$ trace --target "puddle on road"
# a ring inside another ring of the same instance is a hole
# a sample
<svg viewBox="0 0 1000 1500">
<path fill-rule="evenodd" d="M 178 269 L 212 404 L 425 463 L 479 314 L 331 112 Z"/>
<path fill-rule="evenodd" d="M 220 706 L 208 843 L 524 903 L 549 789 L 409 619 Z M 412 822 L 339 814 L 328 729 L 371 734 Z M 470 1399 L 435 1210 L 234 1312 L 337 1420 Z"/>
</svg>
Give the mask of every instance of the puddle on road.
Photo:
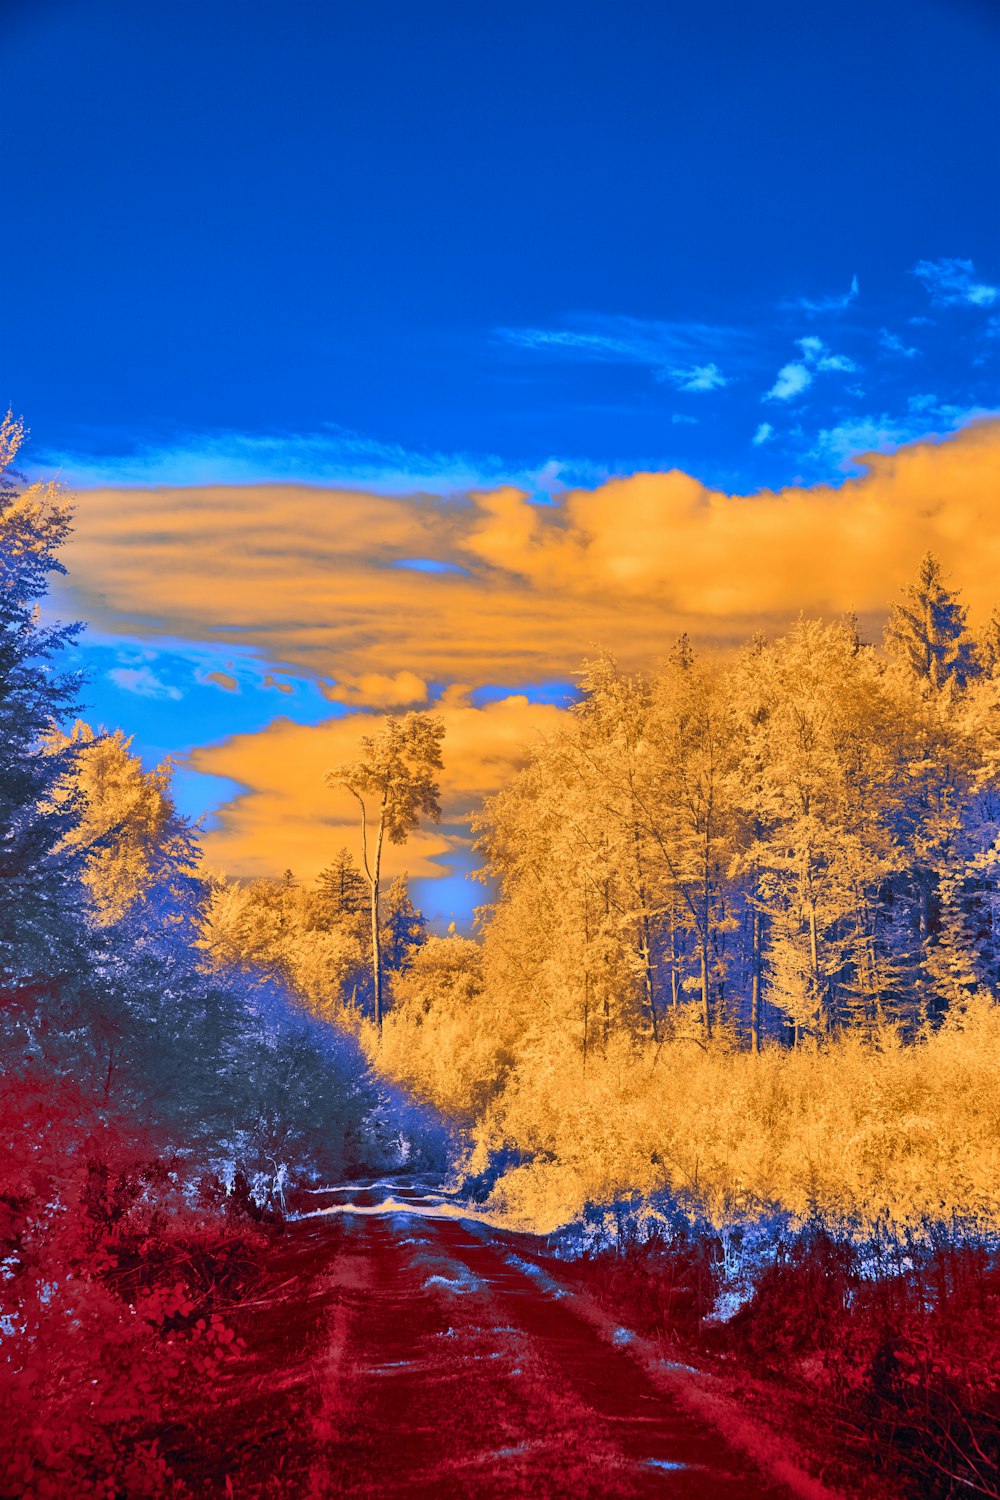
<svg viewBox="0 0 1000 1500">
<path fill-rule="evenodd" d="M 469 1276 L 450 1278 L 441 1274 L 433 1274 L 425 1280 L 423 1284 L 425 1288 L 436 1287 L 457 1294 L 468 1294 L 481 1289 L 483 1285 L 477 1278 Z"/>
<path fill-rule="evenodd" d="M 406 1201 L 395 1197 L 387 1197 L 377 1204 L 335 1203 L 324 1208 L 312 1210 L 291 1216 L 300 1220 L 339 1215 L 386 1217 L 395 1215 L 429 1219 L 445 1219 L 473 1223 L 478 1222 L 500 1231 L 506 1227 L 498 1215 L 463 1204 L 442 1201 L 434 1203 L 423 1200 Z"/>
</svg>

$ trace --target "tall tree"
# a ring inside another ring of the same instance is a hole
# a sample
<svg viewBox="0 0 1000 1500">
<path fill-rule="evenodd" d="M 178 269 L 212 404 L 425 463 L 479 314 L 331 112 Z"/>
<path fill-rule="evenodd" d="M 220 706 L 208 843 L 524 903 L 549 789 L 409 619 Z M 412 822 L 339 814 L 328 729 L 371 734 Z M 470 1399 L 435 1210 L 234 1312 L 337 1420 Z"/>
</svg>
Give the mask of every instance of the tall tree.
<svg viewBox="0 0 1000 1500">
<path fill-rule="evenodd" d="M 386 836 L 392 844 L 401 845 L 418 826 L 422 815 L 434 821 L 440 820 L 439 787 L 434 773 L 442 768 L 441 747 L 445 732 L 443 722 L 432 715 L 410 712 L 401 719 L 389 715 L 375 734 L 362 737 L 360 758 L 331 769 L 324 778 L 330 787 L 344 787 L 360 805 L 363 864 L 370 888 L 371 934 L 375 1024 L 381 1034 L 383 1018 L 382 966 L 379 903 L 382 852 Z M 374 825 L 374 844 L 369 858 L 369 823 Z"/>
<path fill-rule="evenodd" d="M 921 560 L 916 581 L 904 589 L 905 602 L 892 605 L 884 640 L 888 650 L 902 659 L 918 677 L 927 681 L 935 691 L 940 691 L 952 680 L 958 688 L 963 688 L 976 669 L 975 644 L 967 629 L 965 608 L 959 601 L 957 591 L 945 588 L 942 567 L 929 550 Z"/>
<path fill-rule="evenodd" d="M 0 982 L 9 995 L 26 986 L 35 992 L 83 966 L 80 944 L 85 943 L 79 855 L 66 844 L 76 813 L 67 791 L 75 757 L 74 748 L 46 743 L 55 725 L 74 711 L 79 677 L 60 669 L 60 656 L 82 627 L 43 624 L 38 609 L 51 573 L 65 571 L 56 553 L 70 531 L 70 509 L 54 484 L 20 484 L 10 469 L 25 435 L 24 425 L 9 413 L 0 423 Z"/>
</svg>

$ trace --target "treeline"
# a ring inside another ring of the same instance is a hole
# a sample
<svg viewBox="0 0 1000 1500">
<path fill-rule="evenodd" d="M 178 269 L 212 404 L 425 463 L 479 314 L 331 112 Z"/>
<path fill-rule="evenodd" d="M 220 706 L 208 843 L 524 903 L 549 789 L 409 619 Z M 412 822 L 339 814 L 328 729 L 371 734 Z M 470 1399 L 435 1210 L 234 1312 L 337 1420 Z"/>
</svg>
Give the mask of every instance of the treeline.
<svg viewBox="0 0 1000 1500">
<path fill-rule="evenodd" d="M 480 914 L 480 941 L 430 937 L 395 979 L 379 1055 L 382 1067 L 470 1127 L 469 1179 L 525 1220 L 549 1229 L 592 1204 L 660 1190 L 718 1226 L 764 1213 L 916 1227 L 945 1217 L 980 1227 L 998 1222 L 995 1129 L 989 1109 L 998 1008 L 997 860 L 1000 825 L 1000 687 L 997 618 L 975 639 L 960 600 L 929 556 L 892 615 L 880 647 L 861 641 L 854 621 L 800 621 L 774 641 L 758 637 L 739 650 L 696 653 L 681 639 L 657 672 L 630 676 L 604 655 L 583 669 L 580 702 L 477 819 L 478 845 L 498 894 Z"/>
<path fill-rule="evenodd" d="M 490 800 L 475 821 L 477 844 L 497 898 L 479 912 L 480 940 L 429 938 L 401 880 L 380 895 L 378 929 L 389 991 L 380 1063 L 464 1117 L 476 1116 L 527 1050 L 585 1074 L 616 1040 L 656 1049 L 675 1042 L 710 1052 L 823 1046 L 850 1035 L 881 1046 L 925 1038 L 978 994 L 995 995 L 1000 974 L 997 877 L 1000 854 L 1000 615 L 974 638 L 959 598 L 930 554 L 890 615 L 881 649 L 860 639 L 855 620 L 799 621 L 779 639 L 756 637 L 739 650 L 696 653 L 684 636 L 655 673 L 629 675 L 603 654 L 580 673 L 580 698 L 556 734 L 532 748 L 526 767 Z M 210 905 L 207 939 L 216 955 L 243 954 L 289 981 L 317 1013 L 364 1032 L 373 1007 L 372 888 L 345 848 L 310 892 L 287 880 L 217 888 Z M 392 808 L 407 777 L 397 760 L 379 783 L 372 772 L 389 743 L 405 744 L 433 722 L 413 713 L 364 743 L 372 805 Z"/>
<path fill-rule="evenodd" d="M 583 698 L 560 733 L 536 751 L 528 768 L 488 804 L 479 822 L 480 848 L 501 891 L 484 932 L 488 966 L 512 996 L 527 996 L 576 1041 L 581 1060 L 621 1029 L 657 1042 L 680 1035 L 705 1047 L 814 1043 L 850 1031 L 873 1037 L 891 1029 L 913 1039 L 980 988 L 995 991 L 998 973 L 997 897 L 1000 721 L 995 620 L 980 643 L 967 632 L 964 609 L 929 555 L 887 628 L 884 653 L 860 641 L 854 622 L 800 621 L 777 641 L 756 638 L 737 653 L 697 656 L 684 638 L 661 669 L 647 677 L 625 675 L 608 656 L 589 664 L 582 675 Z"/>
</svg>

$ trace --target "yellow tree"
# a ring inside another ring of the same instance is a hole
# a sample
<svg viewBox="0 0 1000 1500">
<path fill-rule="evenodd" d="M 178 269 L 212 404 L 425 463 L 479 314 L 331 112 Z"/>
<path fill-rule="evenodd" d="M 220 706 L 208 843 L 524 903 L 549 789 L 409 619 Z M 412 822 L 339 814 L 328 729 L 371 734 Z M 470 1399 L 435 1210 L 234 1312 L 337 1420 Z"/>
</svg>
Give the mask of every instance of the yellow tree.
<svg viewBox="0 0 1000 1500">
<path fill-rule="evenodd" d="M 881 666 L 870 648 L 859 648 L 850 626 L 801 620 L 786 637 L 769 647 L 744 654 L 737 668 L 736 690 L 741 707 L 744 810 L 753 833 L 742 863 L 753 872 L 756 905 L 767 914 L 770 931 L 768 962 L 771 997 L 800 1030 L 826 1033 L 838 1020 L 837 996 L 864 985 L 878 1013 L 881 983 L 870 918 L 879 889 L 900 866 L 901 854 L 893 828 L 899 793 L 903 723 L 888 692 Z"/>
<path fill-rule="evenodd" d="M 170 762 L 145 772 L 130 740 L 121 730 L 99 734 L 79 720 L 69 736 L 53 732 L 47 742 L 54 750 L 74 750 L 74 780 L 77 796 L 77 819 L 69 842 L 86 852 L 85 881 L 90 890 L 101 925 L 112 926 L 140 907 L 150 907 L 155 891 L 158 908 L 192 909 L 202 894 L 198 873 L 199 849 L 189 827 L 177 813 L 170 794 Z"/>
<path fill-rule="evenodd" d="M 735 854 L 741 823 L 734 810 L 731 791 L 740 745 L 725 678 L 714 664 L 694 661 L 684 637 L 670 660 L 654 681 L 648 729 L 649 750 L 639 803 L 644 811 L 648 830 L 661 856 L 670 899 L 672 988 L 676 987 L 674 952 L 677 926 L 691 935 L 698 967 L 695 981 L 700 1002 L 700 1022 L 706 1041 L 713 1037 L 714 1019 L 713 990 L 721 1003 L 726 985 L 725 936 L 737 926 L 727 874 Z"/>
<path fill-rule="evenodd" d="M 443 722 L 432 715 L 410 712 L 400 719 L 389 715 L 375 734 L 362 737 L 360 758 L 331 769 L 324 778 L 329 786 L 345 788 L 360 805 L 363 866 L 370 890 L 372 970 L 375 1026 L 381 1034 L 383 1019 L 383 998 L 379 903 L 381 863 L 384 841 L 401 846 L 418 826 L 422 815 L 436 822 L 440 819 L 439 786 L 434 774 L 442 768 L 441 747 L 445 731 Z M 372 849 L 369 857 L 369 824 L 374 828 Z"/>
</svg>

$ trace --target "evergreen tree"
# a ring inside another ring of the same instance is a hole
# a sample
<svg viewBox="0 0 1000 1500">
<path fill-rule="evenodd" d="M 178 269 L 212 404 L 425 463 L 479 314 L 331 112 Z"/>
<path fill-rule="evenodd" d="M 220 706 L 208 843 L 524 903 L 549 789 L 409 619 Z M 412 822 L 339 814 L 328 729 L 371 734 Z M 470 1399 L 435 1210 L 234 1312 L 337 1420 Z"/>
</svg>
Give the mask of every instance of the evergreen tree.
<svg viewBox="0 0 1000 1500">
<path fill-rule="evenodd" d="M 367 907 L 368 895 L 365 880 L 348 849 L 344 846 L 318 877 L 317 891 L 322 913 L 325 920 L 333 923 L 350 922 L 363 915 Z"/>
<path fill-rule="evenodd" d="M 21 485 L 9 469 L 25 435 L 23 425 L 8 413 L 0 425 L 0 981 L 8 994 L 26 987 L 36 994 L 80 976 L 87 969 L 85 905 L 79 854 L 67 843 L 77 812 L 69 790 L 75 759 L 74 747 L 50 743 L 53 726 L 73 712 L 79 684 L 77 675 L 60 669 L 59 659 L 82 627 L 42 624 L 38 606 L 51 573 L 65 571 L 56 554 L 70 529 L 70 511 L 55 486 L 48 484 Z"/>
<path fill-rule="evenodd" d="M 386 970 L 397 973 L 403 972 L 409 965 L 413 951 L 425 942 L 427 925 L 423 914 L 414 907 L 410 896 L 406 876 L 394 878 L 385 896 L 382 906 L 382 923 L 381 946 Z"/>
<path fill-rule="evenodd" d="M 927 681 L 936 692 L 952 680 L 958 688 L 963 688 L 976 669 L 975 645 L 967 629 L 965 607 L 959 603 L 958 592 L 946 589 L 940 564 L 928 550 L 920 562 L 916 583 L 905 587 L 905 603 L 893 604 L 885 633 L 886 648 L 902 660 L 918 677 Z"/>
</svg>

